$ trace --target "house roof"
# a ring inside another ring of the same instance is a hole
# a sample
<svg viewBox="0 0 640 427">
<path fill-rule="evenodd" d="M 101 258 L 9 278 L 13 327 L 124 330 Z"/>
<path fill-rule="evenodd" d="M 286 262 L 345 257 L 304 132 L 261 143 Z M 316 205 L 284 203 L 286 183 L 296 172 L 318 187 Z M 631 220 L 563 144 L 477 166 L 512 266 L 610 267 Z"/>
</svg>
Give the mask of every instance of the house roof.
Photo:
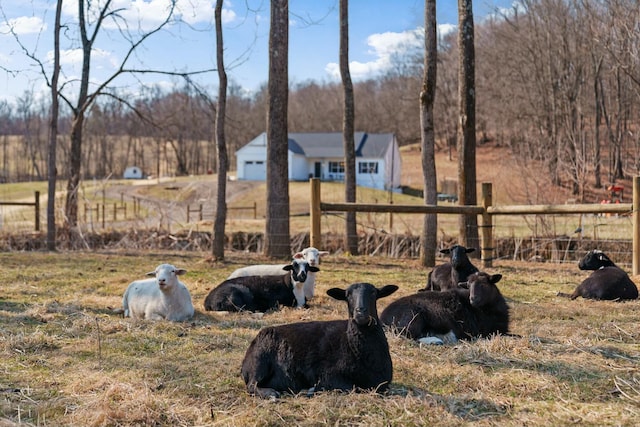
<svg viewBox="0 0 640 427">
<path fill-rule="evenodd" d="M 309 158 L 340 158 L 344 157 L 344 150 L 342 133 L 335 132 L 333 133 L 289 133 L 288 149 L 294 153 L 304 155 Z M 393 141 L 393 134 L 371 134 L 364 132 L 355 132 L 354 138 L 356 157 L 370 157 L 375 158 L 382 157 Z"/>
</svg>

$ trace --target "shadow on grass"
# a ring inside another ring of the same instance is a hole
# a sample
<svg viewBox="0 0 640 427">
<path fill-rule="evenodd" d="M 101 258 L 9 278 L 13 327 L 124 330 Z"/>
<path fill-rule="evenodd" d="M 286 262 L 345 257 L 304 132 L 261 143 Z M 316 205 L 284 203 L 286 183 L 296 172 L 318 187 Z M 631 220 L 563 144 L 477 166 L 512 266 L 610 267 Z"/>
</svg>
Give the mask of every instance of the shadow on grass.
<svg viewBox="0 0 640 427">
<path fill-rule="evenodd" d="M 431 401 L 434 406 L 438 406 L 455 416 L 466 421 L 477 420 L 488 417 L 502 416 L 507 415 L 509 408 L 505 405 L 494 402 L 488 399 L 480 399 L 463 397 L 438 395 L 416 387 L 393 383 L 392 382 L 388 395 L 395 396 L 413 396 L 427 401 Z"/>
</svg>

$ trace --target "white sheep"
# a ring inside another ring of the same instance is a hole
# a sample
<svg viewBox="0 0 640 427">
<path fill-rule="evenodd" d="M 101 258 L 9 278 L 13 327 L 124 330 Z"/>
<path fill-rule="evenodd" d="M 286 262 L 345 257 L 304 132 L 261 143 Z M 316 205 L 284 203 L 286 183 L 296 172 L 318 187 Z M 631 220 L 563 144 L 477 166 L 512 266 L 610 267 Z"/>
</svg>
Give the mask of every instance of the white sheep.
<svg viewBox="0 0 640 427">
<path fill-rule="evenodd" d="M 189 291 L 177 276 L 187 273 L 186 269 L 178 268 L 170 264 L 161 264 L 153 271 L 146 274 L 155 278 L 134 281 L 127 288 L 123 296 L 123 302 L 124 316 L 141 319 L 158 320 L 182 321 L 190 319 L 194 314 L 194 308 Z"/>
<path fill-rule="evenodd" d="M 230 274 L 226 279 L 231 279 L 239 277 L 252 276 L 282 276 L 283 270 L 288 264 L 277 264 L 273 265 L 263 264 L 243 267 L 237 269 Z M 308 262 L 310 267 L 319 267 L 321 256 L 328 255 L 329 251 L 321 251 L 314 247 L 308 247 L 293 255 L 293 259 L 301 258 Z M 312 299 L 315 293 L 316 272 L 309 272 L 306 280 L 304 283 L 304 295 L 307 301 Z"/>
</svg>

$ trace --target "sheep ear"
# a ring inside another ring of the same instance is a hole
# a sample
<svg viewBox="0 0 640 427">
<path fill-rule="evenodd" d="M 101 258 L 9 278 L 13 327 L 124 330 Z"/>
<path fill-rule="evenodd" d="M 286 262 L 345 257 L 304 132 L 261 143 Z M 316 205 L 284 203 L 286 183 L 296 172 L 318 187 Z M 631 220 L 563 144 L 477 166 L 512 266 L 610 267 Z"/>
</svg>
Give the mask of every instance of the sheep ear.
<svg viewBox="0 0 640 427">
<path fill-rule="evenodd" d="M 469 289 L 469 282 L 467 281 L 463 282 L 460 282 L 456 285 L 460 288 L 467 289 Z"/>
<path fill-rule="evenodd" d="M 338 288 L 332 288 L 328 290 L 327 291 L 327 295 L 328 295 L 337 300 L 341 300 L 344 301 L 347 299 L 346 296 L 346 292 L 344 289 Z"/>
<path fill-rule="evenodd" d="M 489 277 L 490 282 L 495 284 L 496 283 L 500 281 L 502 277 L 502 274 L 494 274 Z"/>
<path fill-rule="evenodd" d="M 386 285 L 381 288 L 377 288 L 377 297 L 378 299 L 383 298 L 392 294 L 400 288 L 396 285 Z"/>
<path fill-rule="evenodd" d="M 321 270 L 317 267 L 313 266 L 309 266 L 309 267 L 308 271 L 311 272 L 317 272 Z"/>
<path fill-rule="evenodd" d="M 288 264 L 283 267 L 283 270 L 288 271 L 294 270 L 293 269 L 293 265 L 289 264 Z"/>
<path fill-rule="evenodd" d="M 299 259 L 304 258 L 304 256 L 301 252 L 297 252 L 297 253 L 293 255 L 294 260 L 295 259 Z"/>
<path fill-rule="evenodd" d="M 331 253 L 328 251 L 320 251 L 318 252 L 320 256 L 323 256 L 328 255 Z"/>
<path fill-rule="evenodd" d="M 465 252 L 468 253 L 474 252 L 475 250 L 475 248 L 466 248 Z"/>
<path fill-rule="evenodd" d="M 188 270 L 181 268 L 176 268 L 175 270 L 175 274 L 178 275 L 182 275 L 188 272 L 186 271 Z"/>
<path fill-rule="evenodd" d="M 154 277 L 156 276 L 156 272 L 155 271 L 151 271 L 151 272 L 146 273 L 146 276 L 150 276 Z"/>
<path fill-rule="evenodd" d="M 450 252 L 450 249 L 441 249 L 439 252 L 443 254 L 450 254 L 451 250 Z"/>
</svg>

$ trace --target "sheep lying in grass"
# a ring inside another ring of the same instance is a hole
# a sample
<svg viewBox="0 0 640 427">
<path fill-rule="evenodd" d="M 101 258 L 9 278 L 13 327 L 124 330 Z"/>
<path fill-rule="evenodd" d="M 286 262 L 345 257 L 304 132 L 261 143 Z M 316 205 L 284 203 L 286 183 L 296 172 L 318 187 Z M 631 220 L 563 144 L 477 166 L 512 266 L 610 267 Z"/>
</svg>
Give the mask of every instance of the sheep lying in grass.
<svg viewBox="0 0 640 427">
<path fill-rule="evenodd" d="M 592 270 L 593 272 L 583 281 L 579 284 L 571 295 L 567 295 L 562 293 L 558 293 L 559 296 L 568 296 L 573 300 L 580 296 L 587 299 L 606 300 L 630 300 L 638 298 L 638 290 L 635 284 L 629 277 L 625 271 L 615 265 L 611 259 L 600 250 L 593 250 L 588 252 L 584 258 L 579 261 L 579 270 Z"/>
<path fill-rule="evenodd" d="M 496 285 L 503 275 L 498 274 L 492 275 L 482 272 L 477 272 L 468 277 L 468 282 L 459 284 L 467 288 L 461 287 L 445 291 L 422 291 L 415 294 L 403 297 L 389 304 L 383 311 L 380 317 L 384 324 L 395 329 L 402 335 L 426 344 L 443 344 L 445 340 L 437 337 L 445 337 L 448 342 L 479 337 L 485 337 L 495 334 L 508 334 L 509 322 L 509 307 Z"/>
<path fill-rule="evenodd" d="M 376 301 L 393 293 L 399 288 L 393 284 L 379 288 L 367 283 L 351 284 L 347 289 L 333 288 L 327 291 L 328 295 L 336 299 L 346 301 L 348 306 L 348 320 L 302 322 L 263 328 L 252 342 L 246 352 L 241 371 L 249 393 L 265 398 L 278 397 L 283 392 L 297 393 L 305 389 L 312 393 L 317 390 L 341 390 L 345 391 L 371 389 L 381 392 L 386 390 L 392 378 L 392 363 L 386 338 L 378 319 Z"/>
<path fill-rule="evenodd" d="M 428 274 L 427 285 L 424 290 L 443 290 L 454 289 L 458 287 L 458 283 L 466 281 L 469 275 L 479 271 L 470 261 L 467 254 L 475 251 L 475 248 L 469 248 L 459 245 L 454 245 L 447 249 L 443 249 L 439 252 L 450 256 L 450 262 L 437 266 Z"/>
<path fill-rule="evenodd" d="M 124 316 L 141 319 L 158 320 L 183 321 L 192 318 L 194 314 L 194 309 L 189 291 L 183 283 L 178 279 L 179 275 L 185 274 L 187 270 L 168 264 L 161 264 L 153 271 L 146 274 L 155 278 L 134 281 L 128 286 L 123 296 L 123 304 Z"/>
<path fill-rule="evenodd" d="M 253 265 L 239 268 L 235 270 L 229 275 L 227 279 L 231 279 L 239 277 L 252 276 L 269 276 L 274 275 L 281 276 L 284 268 L 287 264 L 277 264 L 275 265 L 262 264 L 258 265 Z M 329 255 L 329 251 L 321 251 L 314 247 L 308 247 L 293 255 L 293 259 L 303 259 L 308 262 L 311 267 L 319 267 L 321 256 Z M 316 272 L 310 271 L 304 283 L 304 296 L 308 302 L 315 296 Z"/>
<path fill-rule="evenodd" d="M 252 276 L 238 277 L 226 280 L 210 291 L 205 300 L 205 311 L 253 311 L 264 312 L 276 309 L 280 306 L 294 306 L 301 308 L 306 306 L 306 300 L 304 290 L 304 286 L 310 274 L 319 271 L 319 268 L 310 266 L 308 262 L 301 258 L 294 258 L 290 265 L 285 265 L 279 276 Z"/>
</svg>

